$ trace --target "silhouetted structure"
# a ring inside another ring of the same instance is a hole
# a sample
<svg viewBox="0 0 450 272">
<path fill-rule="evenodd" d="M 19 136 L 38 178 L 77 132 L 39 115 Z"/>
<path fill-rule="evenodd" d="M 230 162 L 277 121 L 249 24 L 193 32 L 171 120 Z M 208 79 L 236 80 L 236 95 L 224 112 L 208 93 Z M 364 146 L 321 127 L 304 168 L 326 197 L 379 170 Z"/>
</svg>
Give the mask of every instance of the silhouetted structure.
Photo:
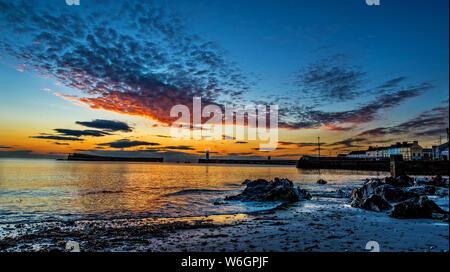
<svg viewBox="0 0 450 272">
<path fill-rule="evenodd" d="M 69 154 L 67 160 L 74 161 L 114 161 L 133 162 L 163 162 L 163 158 L 135 158 L 119 157 L 101 156 L 85 154 L 73 153 L 75 154 Z"/>
</svg>

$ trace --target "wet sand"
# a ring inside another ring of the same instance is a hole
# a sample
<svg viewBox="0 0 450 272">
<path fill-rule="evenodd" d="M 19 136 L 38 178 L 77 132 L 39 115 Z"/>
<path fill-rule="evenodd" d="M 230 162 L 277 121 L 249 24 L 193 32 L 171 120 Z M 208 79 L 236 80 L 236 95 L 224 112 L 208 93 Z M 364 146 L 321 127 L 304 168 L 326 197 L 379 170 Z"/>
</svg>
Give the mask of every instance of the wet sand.
<svg viewBox="0 0 450 272">
<path fill-rule="evenodd" d="M 260 252 L 269 251 L 284 252 L 288 251 L 299 252 L 363 252 L 369 240 L 377 242 L 381 252 L 440 252 L 449 250 L 449 224 L 431 219 L 392 219 L 385 212 L 379 213 L 353 208 L 348 205 L 347 199 L 331 198 L 314 198 L 309 200 L 279 208 L 274 210 L 247 215 L 243 214 L 171 219 L 143 219 L 103 221 L 85 221 L 58 223 L 36 226 L 12 226 L 22 231 L 14 237 L 6 237 L 0 241 L 0 251 L 64 251 L 68 240 L 79 242 L 81 251 L 131 251 L 186 252 Z"/>
</svg>

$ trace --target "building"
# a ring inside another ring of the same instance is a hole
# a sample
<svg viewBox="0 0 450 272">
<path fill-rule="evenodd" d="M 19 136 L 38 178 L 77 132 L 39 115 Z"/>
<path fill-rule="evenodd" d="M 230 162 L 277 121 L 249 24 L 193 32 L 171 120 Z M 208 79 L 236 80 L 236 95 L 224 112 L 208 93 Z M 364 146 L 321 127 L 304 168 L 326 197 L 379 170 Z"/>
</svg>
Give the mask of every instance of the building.
<svg viewBox="0 0 450 272">
<path fill-rule="evenodd" d="M 432 147 L 432 156 L 433 160 L 449 160 L 448 147 L 448 142 L 441 145 Z"/>
<path fill-rule="evenodd" d="M 359 159 L 363 159 L 367 158 L 366 153 L 366 151 L 352 151 L 345 157 L 350 158 Z"/>
<path fill-rule="evenodd" d="M 418 143 L 418 141 L 414 141 L 411 143 L 404 142 L 402 143 L 398 142 L 394 144 L 387 148 L 386 152 L 382 152 L 385 157 L 386 158 L 390 158 L 392 154 L 393 155 L 402 155 L 403 159 L 406 160 L 413 160 L 422 159 L 423 155 L 423 149 Z"/>
<path fill-rule="evenodd" d="M 383 148 L 381 147 L 374 147 L 370 146 L 368 150 L 366 152 L 366 158 L 375 160 L 379 160 L 379 159 L 383 158 Z"/>
<path fill-rule="evenodd" d="M 432 160 L 433 158 L 433 149 L 426 149 L 424 148 L 422 153 L 423 155 L 423 159 L 426 160 Z"/>
<path fill-rule="evenodd" d="M 370 147 L 365 151 L 353 151 L 346 155 L 347 158 L 366 159 L 375 160 L 386 159 L 390 159 L 392 155 L 401 155 L 404 160 L 418 160 L 423 159 L 423 149 L 418 143 L 418 141 L 413 141 L 412 143 L 404 142 L 403 143 L 399 142 L 390 146 L 386 147 Z"/>
</svg>

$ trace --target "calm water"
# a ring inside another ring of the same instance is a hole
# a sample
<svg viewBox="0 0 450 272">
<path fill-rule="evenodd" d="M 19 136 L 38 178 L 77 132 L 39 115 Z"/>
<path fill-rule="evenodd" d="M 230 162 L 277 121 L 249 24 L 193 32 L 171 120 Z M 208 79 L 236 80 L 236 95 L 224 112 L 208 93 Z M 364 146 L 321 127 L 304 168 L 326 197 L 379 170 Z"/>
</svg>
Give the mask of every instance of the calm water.
<svg viewBox="0 0 450 272">
<path fill-rule="evenodd" d="M 330 192 L 344 186 L 351 186 L 365 178 L 378 176 L 377 172 L 333 171 L 313 171 L 299 170 L 294 167 L 231 165 L 212 165 L 153 163 L 75 162 L 47 160 L 13 160 L 0 160 L 0 223 L 38 222 L 62 220 L 125 218 L 148 217 L 174 217 L 246 212 L 273 207 L 276 203 L 266 204 L 233 202 L 222 205 L 214 205 L 214 202 L 221 201 L 227 195 L 238 193 L 243 189 L 242 182 L 247 179 L 283 177 L 291 179 L 294 183 L 315 193 Z M 318 178 L 323 178 L 331 182 L 326 186 L 315 185 Z"/>
</svg>

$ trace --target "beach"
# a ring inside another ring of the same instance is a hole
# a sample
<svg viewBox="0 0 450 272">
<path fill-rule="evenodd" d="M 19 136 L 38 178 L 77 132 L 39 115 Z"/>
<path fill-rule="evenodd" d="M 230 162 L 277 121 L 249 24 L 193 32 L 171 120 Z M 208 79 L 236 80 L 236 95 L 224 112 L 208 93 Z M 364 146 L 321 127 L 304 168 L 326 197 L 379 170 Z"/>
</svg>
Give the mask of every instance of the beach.
<svg viewBox="0 0 450 272">
<path fill-rule="evenodd" d="M 383 179 L 389 173 L 333 170 L 325 171 L 306 171 L 288 167 L 252 166 L 194 165 L 127 163 L 98 163 L 39 161 L 22 160 L 2 164 L 2 209 L 0 216 L 0 251 L 7 252 L 69 251 L 76 250 L 89 252 L 98 251 L 179 252 L 287 252 L 364 252 L 368 243 L 383 252 L 434 252 L 449 251 L 449 222 L 436 219 L 398 219 L 388 216 L 389 211 L 371 211 L 351 206 L 350 192 L 355 188 L 359 188 L 369 180 Z M 228 196 L 236 196 L 245 190 L 243 176 L 253 179 L 283 177 L 291 179 L 294 186 L 306 191 L 312 196 L 290 204 L 276 201 L 265 202 L 229 200 Z M 448 212 L 448 188 L 445 194 L 427 196 Z M 319 177 L 327 180 L 327 184 L 316 184 Z M 26 174 L 26 179 L 18 174 L 17 169 Z M 189 166 L 191 173 L 182 175 Z"/>
<path fill-rule="evenodd" d="M 389 217 L 388 212 L 375 212 L 351 207 L 348 198 L 328 196 L 313 196 L 312 199 L 290 204 L 282 204 L 273 209 L 244 214 L 227 214 L 198 217 L 118 219 L 65 221 L 27 224 L 16 224 L 4 225 L 3 228 L 15 231 L 15 235 L 0 240 L 0 251 L 29 251 L 33 252 L 72 251 L 70 245 L 77 244 L 76 251 L 95 252 L 99 251 L 136 252 L 363 252 L 373 250 L 383 252 L 448 252 L 449 244 L 449 223 L 433 219 L 397 219 Z M 440 200 L 448 201 L 448 195 Z"/>
<path fill-rule="evenodd" d="M 81 251 L 189 252 L 264 252 L 268 251 L 279 252 L 365 252 L 368 241 L 378 242 L 380 252 L 447 252 L 449 247 L 449 224 L 430 219 L 392 219 L 385 213 L 379 213 L 352 208 L 340 201 L 333 203 L 313 199 L 315 210 L 307 212 L 297 205 L 290 205 L 270 211 L 247 215 L 242 214 L 189 218 L 168 219 L 157 222 L 143 219 L 133 221 L 97 222 L 73 222 L 31 231 L 27 234 L 1 241 L 2 251 L 66 251 L 66 242 L 73 241 L 79 243 Z M 299 206 L 308 205 L 308 203 L 303 203 Z"/>
</svg>

